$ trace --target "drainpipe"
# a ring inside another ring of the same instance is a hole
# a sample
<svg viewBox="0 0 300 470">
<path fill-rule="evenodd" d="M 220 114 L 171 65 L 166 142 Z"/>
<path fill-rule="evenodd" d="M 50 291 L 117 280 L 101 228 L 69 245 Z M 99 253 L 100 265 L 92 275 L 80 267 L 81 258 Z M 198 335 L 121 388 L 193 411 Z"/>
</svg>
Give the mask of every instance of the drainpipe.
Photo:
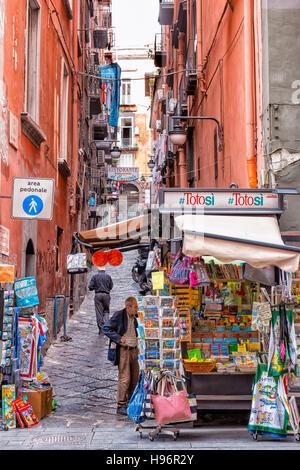
<svg viewBox="0 0 300 470">
<path fill-rule="evenodd" d="M 247 163 L 248 183 L 250 188 L 256 188 L 258 184 L 257 179 L 257 175 L 255 151 L 255 133 L 254 94 L 254 47 L 253 24 L 253 0 L 244 0 L 244 43 L 245 77 L 245 111 L 246 133 L 246 153 Z"/>
</svg>

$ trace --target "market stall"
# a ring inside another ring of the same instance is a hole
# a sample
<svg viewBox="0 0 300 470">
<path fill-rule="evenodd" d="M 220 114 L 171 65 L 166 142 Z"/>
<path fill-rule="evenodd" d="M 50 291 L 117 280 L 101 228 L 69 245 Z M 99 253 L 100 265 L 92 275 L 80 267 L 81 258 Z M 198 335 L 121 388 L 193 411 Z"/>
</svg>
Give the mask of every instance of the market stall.
<svg viewBox="0 0 300 470">
<path fill-rule="evenodd" d="M 282 302 L 288 311 L 292 311 L 293 326 L 299 298 L 292 293 L 292 274 L 298 270 L 300 248 L 293 246 L 287 246 L 283 243 L 278 225 L 277 217 L 283 212 L 283 192 L 261 190 L 197 190 L 185 189 L 180 190 L 163 190 L 160 199 L 161 214 L 171 214 L 175 218 L 174 231 L 177 236 L 160 242 L 166 253 L 171 246 L 172 254 L 165 255 L 165 276 L 170 285 L 171 294 L 179 298 L 185 312 L 187 329 L 186 338 L 181 340 L 181 354 L 184 371 L 190 380 L 190 390 L 196 394 L 198 409 L 251 409 L 252 387 L 258 364 L 268 364 L 271 326 Z"/>
<path fill-rule="evenodd" d="M 39 303 L 38 295 L 35 278 L 31 277 L 20 279 L 14 279 L 14 271 L 13 266 L 0 265 L 0 332 L 1 356 L 0 369 L 2 412 L 1 424 L 3 431 L 18 427 L 25 428 L 38 424 L 39 420 L 48 415 L 52 412 L 53 404 L 52 388 L 47 377 L 40 372 L 42 361 L 42 346 L 47 339 L 47 322 L 42 316 L 37 314 L 36 307 Z"/>
</svg>

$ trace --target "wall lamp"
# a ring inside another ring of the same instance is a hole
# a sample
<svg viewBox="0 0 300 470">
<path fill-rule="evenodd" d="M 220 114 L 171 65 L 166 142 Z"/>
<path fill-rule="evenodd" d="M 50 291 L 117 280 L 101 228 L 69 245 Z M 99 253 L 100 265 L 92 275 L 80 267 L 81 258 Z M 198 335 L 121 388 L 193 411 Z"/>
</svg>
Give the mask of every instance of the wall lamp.
<svg viewBox="0 0 300 470">
<path fill-rule="evenodd" d="M 185 144 L 187 135 L 186 131 L 178 124 L 175 124 L 173 130 L 169 132 L 170 139 L 173 144 L 181 146 Z M 218 139 L 219 145 L 217 150 L 222 151 L 222 134 L 221 125 L 219 121 L 215 118 L 211 117 L 197 116 L 172 116 L 172 119 L 181 120 L 187 120 L 191 119 L 200 120 L 212 120 L 217 124 L 218 130 Z"/>
</svg>

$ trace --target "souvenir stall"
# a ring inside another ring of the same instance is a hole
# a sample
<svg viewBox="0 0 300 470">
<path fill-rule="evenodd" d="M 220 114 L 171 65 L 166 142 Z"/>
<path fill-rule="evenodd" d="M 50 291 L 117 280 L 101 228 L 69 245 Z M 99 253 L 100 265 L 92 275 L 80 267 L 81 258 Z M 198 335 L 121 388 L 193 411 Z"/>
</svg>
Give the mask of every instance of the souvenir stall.
<svg viewBox="0 0 300 470">
<path fill-rule="evenodd" d="M 171 213 L 175 220 L 174 228 L 182 235 L 161 242 L 165 252 L 165 277 L 170 286 L 170 294 L 179 300 L 184 317 L 186 337 L 180 340 L 183 371 L 189 380 L 189 390 L 196 394 L 198 409 L 250 409 L 253 402 L 252 385 L 262 364 L 267 368 L 268 374 L 272 373 L 271 363 L 278 360 L 278 336 L 286 317 L 290 326 L 281 345 L 282 362 L 287 361 L 279 370 L 285 381 L 282 385 L 287 397 L 287 381 L 295 375 L 297 362 L 295 323 L 299 297 L 293 286 L 299 263 L 300 248 L 283 245 L 276 217 L 283 212 L 283 195 L 274 191 L 229 190 L 214 191 L 164 190 L 160 197 L 160 209 L 162 215 Z M 290 417 L 292 412 L 296 415 L 296 408 L 287 400 Z M 241 204 L 246 202 L 261 204 L 250 208 Z M 198 207 L 202 201 L 204 207 Z M 297 403 L 295 397 L 291 403 Z M 282 372 L 289 372 L 288 377 Z M 231 206 L 240 202 L 235 208 Z"/>
<path fill-rule="evenodd" d="M 35 279 L 33 277 L 15 280 L 13 266 L 2 266 L 0 268 L 0 280 L 1 284 L 0 297 L 0 308 L 1 360 L 0 367 L 2 410 L 2 429 L 7 430 L 18 427 L 24 428 L 36 425 L 40 419 L 52 412 L 53 399 L 51 386 L 47 377 L 40 372 L 40 367 L 42 363 L 42 345 L 47 339 L 47 324 L 44 318 L 36 314 L 36 307 L 39 303 Z"/>
</svg>

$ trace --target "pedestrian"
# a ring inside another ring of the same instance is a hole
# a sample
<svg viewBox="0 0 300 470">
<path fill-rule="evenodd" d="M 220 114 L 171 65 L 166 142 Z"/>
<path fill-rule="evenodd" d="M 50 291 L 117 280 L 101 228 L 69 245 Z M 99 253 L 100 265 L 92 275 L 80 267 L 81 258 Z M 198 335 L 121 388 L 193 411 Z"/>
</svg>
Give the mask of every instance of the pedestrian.
<svg viewBox="0 0 300 470">
<path fill-rule="evenodd" d="M 117 403 L 117 413 L 123 415 L 127 415 L 127 407 L 137 383 L 139 374 L 137 339 L 137 327 L 138 325 L 136 317 L 138 308 L 136 298 L 130 297 L 125 300 L 125 308 L 115 312 L 111 318 L 106 322 L 102 329 L 103 333 L 110 339 L 110 348 L 113 342 L 116 346 L 116 356 L 115 365 L 118 365 L 118 380 Z"/>
<path fill-rule="evenodd" d="M 94 290 L 95 292 L 94 300 L 97 324 L 100 336 L 102 331 L 102 327 L 109 317 L 110 297 L 110 292 L 113 287 L 113 282 L 111 276 L 105 272 L 105 267 L 98 267 L 98 273 L 94 275 L 91 279 L 88 287 L 90 291 Z"/>
</svg>

